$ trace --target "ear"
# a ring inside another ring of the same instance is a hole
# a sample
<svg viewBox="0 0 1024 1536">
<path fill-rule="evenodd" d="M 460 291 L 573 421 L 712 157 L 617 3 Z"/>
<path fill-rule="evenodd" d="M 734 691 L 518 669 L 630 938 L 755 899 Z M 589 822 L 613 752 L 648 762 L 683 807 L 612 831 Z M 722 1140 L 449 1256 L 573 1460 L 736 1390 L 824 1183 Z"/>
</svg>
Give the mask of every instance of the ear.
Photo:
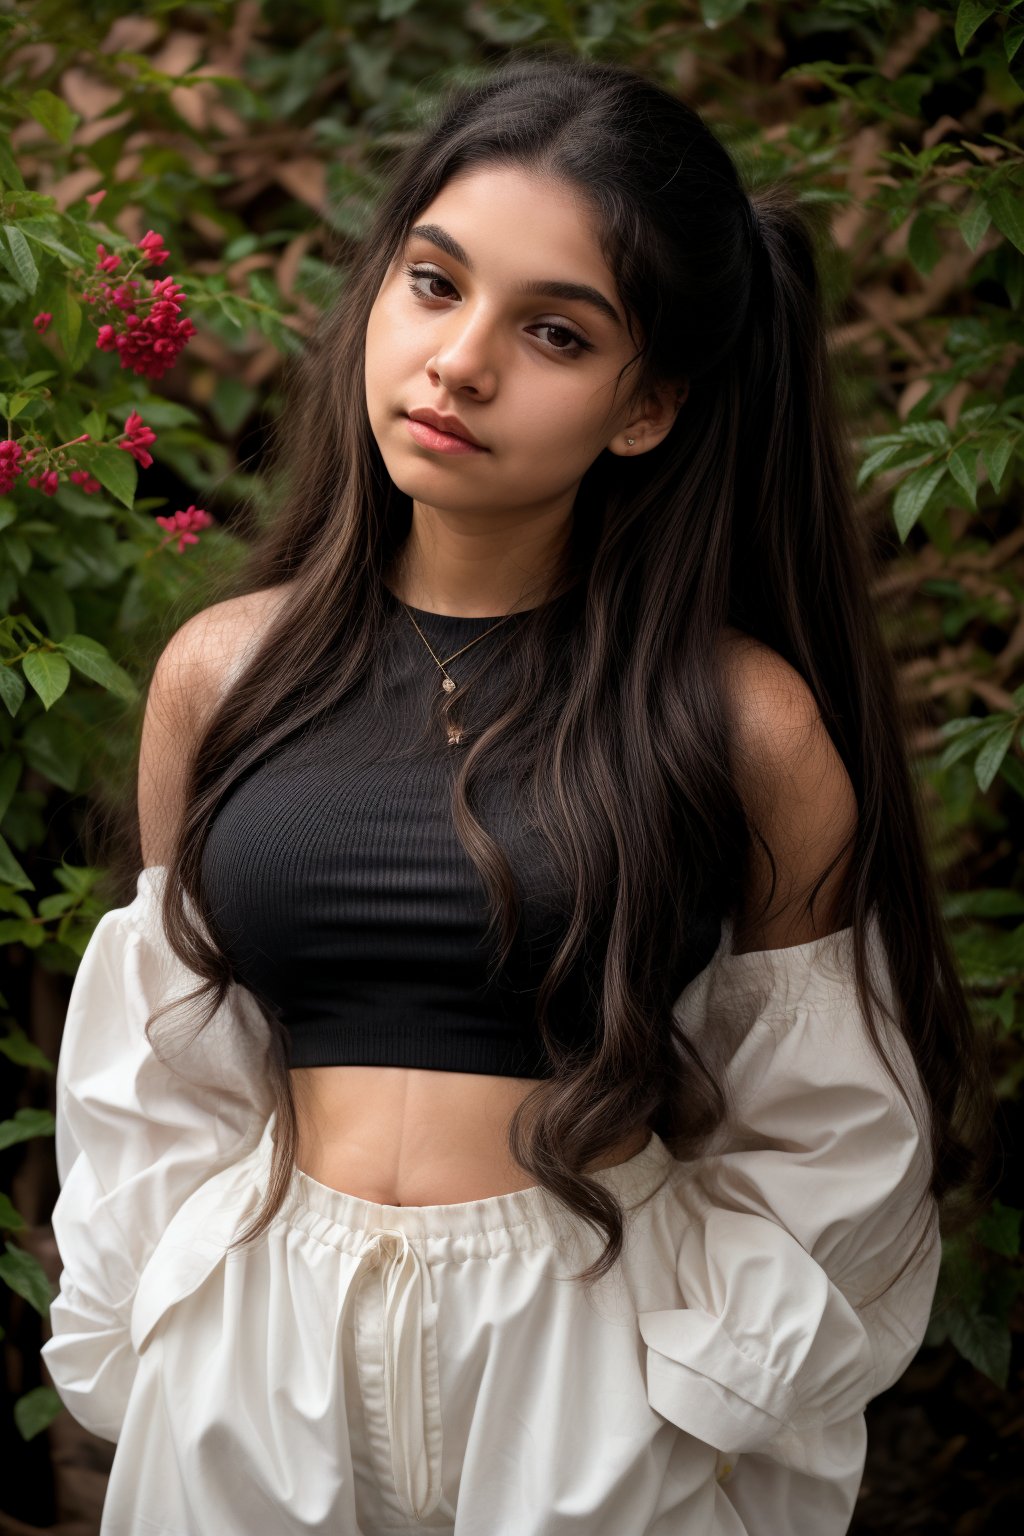
<svg viewBox="0 0 1024 1536">
<path fill-rule="evenodd" d="M 689 381 L 677 380 L 656 387 L 645 396 L 628 422 L 618 430 L 608 445 L 609 451 L 624 456 L 634 456 L 649 451 L 658 445 L 670 431 L 689 392 Z"/>
</svg>

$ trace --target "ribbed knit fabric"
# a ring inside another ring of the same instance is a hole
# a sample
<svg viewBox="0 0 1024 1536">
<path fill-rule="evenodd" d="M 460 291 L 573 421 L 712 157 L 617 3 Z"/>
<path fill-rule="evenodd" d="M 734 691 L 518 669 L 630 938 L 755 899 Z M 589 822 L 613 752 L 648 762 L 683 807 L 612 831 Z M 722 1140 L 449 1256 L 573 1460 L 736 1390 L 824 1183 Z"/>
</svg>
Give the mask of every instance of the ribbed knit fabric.
<svg viewBox="0 0 1024 1536">
<path fill-rule="evenodd" d="M 389 631 L 375 688 L 363 685 L 314 726 L 287 740 L 233 786 L 216 813 L 203 854 L 202 879 L 214 936 L 232 961 L 238 979 L 278 1010 L 289 1037 L 290 1066 L 387 1065 L 532 1078 L 548 1077 L 553 1069 L 533 1021 L 536 991 L 567 925 L 570 909 L 540 835 L 518 814 L 505 784 L 488 785 L 484 823 L 509 849 L 524 908 L 515 953 L 501 977 L 489 982 L 483 940 L 487 917 L 485 886 L 455 831 L 449 802 L 458 746 L 448 746 L 444 725 L 436 723 L 436 744 L 414 761 L 396 760 L 439 701 L 441 674 L 397 599 L 385 590 Z M 437 656 L 444 660 L 501 619 L 445 616 L 413 608 L 412 613 Z M 721 937 L 718 919 L 702 928 L 678 978 L 679 989 L 706 964 Z M 582 976 L 578 1004 L 557 1029 L 571 1044 L 594 1037 Z M 448 667 L 457 685 L 515 617 Z"/>
</svg>

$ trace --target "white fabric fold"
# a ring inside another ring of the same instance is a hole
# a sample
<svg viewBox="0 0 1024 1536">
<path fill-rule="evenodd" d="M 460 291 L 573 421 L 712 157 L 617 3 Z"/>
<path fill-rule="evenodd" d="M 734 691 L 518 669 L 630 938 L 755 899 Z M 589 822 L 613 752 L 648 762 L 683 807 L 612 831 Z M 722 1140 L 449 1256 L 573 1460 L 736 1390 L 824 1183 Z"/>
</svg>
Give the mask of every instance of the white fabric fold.
<svg viewBox="0 0 1024 1536">
<path fill-rule="evenodd" d="M 727 920 L 717 954 L 676 1003 L 676 1016 L 725 1086 L 730 1113 L 701 1158 L 681 1166 L 678 1277 L 686 1308 L 640 1311 L 637 1317 L 646 1348 L 650 1406 L 681 1428 L 727 1453 L 762 1452 L 792 1469 L 828 1476 L 831 1430 L 844 1443 L 869 1400 L 897 1380 L 919 1346 L 928 1323 L 941 1254 L 935 1203 L 928 1195 L 913 1223 L 909 1215 L 930 1177 L 927 1147 L 913 1116 L 871 1045 L 855 989 L 851 929 L 788 949 L 731 954 L 732 926 Z M 925 1113 L 921 1083 L 905 1039 L 876 1007 L 883 1044 L 910 1090 L 911 1104 Z M 892 1010 L 895 1000 L 875 913 L 869 925 L 868 970 L 884 1005 Z M 919 1257 L 881 1301 L 870 1297 L 898 1269 L 924 1231 Z"/>
<path fill-rule="evenodd" d="M 145 1024 L 156 1004 L 193 992 L 200 979 L 180 963 L 167 942 L 159 912 L 166 868 L 154 865 L 141 871 L 132 903 L 106 912 L 92 934 L 74 981 L 61 1043 L 56 1084 L 56 1144 L 61 1190 L 51 1219 L 63 1266 L 59 1293 L 49 1309 L 52 1335 L 42 1352 L 53 1382 L 70 1412 L 93 1433 L 116 1442 L 138 1363 L 130 1339 L 131 1311 L 140 1276 L 176 1212 L 203 1183 L 244 1155 L 257 1143 L 272 1110 L 265 1062 L 270 1029 L 251 996 L 234 986 L 207 1027 L 188 1045 L 189 1014 L 171 1012 L 155 1024 L 153 1037 L 174 1063 L 163 1060 L 146 1037 Z"/>
<path fill-rule="evenodd" d="M 381 1267 L 383 1318 L 385 1399 L 394 1479 L 398 1496 L 410 1518 L 422 1519 L 436 1508 L 441 1496 L 440 1427 L 435 1306 L 431 1296 L 428 1267 L 403 1231 L 379 1228 L 369 1233 L 362 1254 L 372 1267 Z M 428 1414 L 439 1453 L 432 1458 L 427 1441 Z"/>
</svg>

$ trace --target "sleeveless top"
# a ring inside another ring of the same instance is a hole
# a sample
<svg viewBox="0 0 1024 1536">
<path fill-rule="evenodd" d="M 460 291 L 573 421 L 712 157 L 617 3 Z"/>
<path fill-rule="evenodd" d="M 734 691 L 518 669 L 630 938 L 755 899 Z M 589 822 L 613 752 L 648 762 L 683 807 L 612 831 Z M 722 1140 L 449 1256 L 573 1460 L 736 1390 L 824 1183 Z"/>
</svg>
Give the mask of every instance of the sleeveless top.
<svg viewBox="0 0 1024 1536">
<path fill-rule="evenodd" d="M 327 713 L 280 744 L 232 785 L 216 810 L 202 855 L 201 876 L 211 934 L 231 962 L 235 977 L 276 1013 L 285 1029 L 289 1066 L 387 1065 L 527 1078 L 549 1077 L 554 1069 L 535 1024 L 535 994 L 571 918 L 571 893 L 560 889 L 547 844 L 504 781 L 490 780 L 473 809 L 509 855 L 523 908 L 514 951 L 502 973 L 490 976 L 484 938 L 488 916 L 485 883 L 456 835 L 450 790 L 463 746 L 451 745 L 437 711 L 443 677 L 398 599 L 385 586 L 386 634 L 372 688 L 366 678 Z M 504 618 L 468 618 L 410 609 L 431 647 L 442 662 Z M 578 966 L 577 985 L 556 996 L 558 1035 L 573 1046 L 594 1040 L 593 989 Z M 721 919 L 709 916 L 698 925 L 674 981 L 675 997 L 709 961 L 721 939 Z M 457 686 L 516 621 L 514 617 L 448 667 Z M 430 719 L 425 750 L 409 752 Z"/>
</svg>

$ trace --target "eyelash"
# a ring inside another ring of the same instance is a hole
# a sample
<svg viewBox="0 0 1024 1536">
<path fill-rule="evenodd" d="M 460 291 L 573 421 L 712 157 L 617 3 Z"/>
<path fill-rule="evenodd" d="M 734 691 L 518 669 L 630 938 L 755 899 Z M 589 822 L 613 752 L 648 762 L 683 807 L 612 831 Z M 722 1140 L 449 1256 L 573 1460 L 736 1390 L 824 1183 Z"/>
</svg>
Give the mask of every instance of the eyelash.
<svg viewBox="0 0 1024 1536">
<path fill-rule="evenodd" d="M 553 332 L 560 332 L 571 338 L 574 347 L 559 347 L 549 346 L 548 350 L 570 358 L 580 357 L 583 352 L 593 350 L 593 344 L 569 326 L 544 323 L 538 328 Z M 443 282 L 454 289 L 454 285 L 442 274 L 431 269 L 407 264 L 404 269 L 409 280 L 408 287 L 415 297 L 425 302 L 429 296 L 423 294 L 416 286 L 417 281 L 425 278 Z"/>
</svg>

